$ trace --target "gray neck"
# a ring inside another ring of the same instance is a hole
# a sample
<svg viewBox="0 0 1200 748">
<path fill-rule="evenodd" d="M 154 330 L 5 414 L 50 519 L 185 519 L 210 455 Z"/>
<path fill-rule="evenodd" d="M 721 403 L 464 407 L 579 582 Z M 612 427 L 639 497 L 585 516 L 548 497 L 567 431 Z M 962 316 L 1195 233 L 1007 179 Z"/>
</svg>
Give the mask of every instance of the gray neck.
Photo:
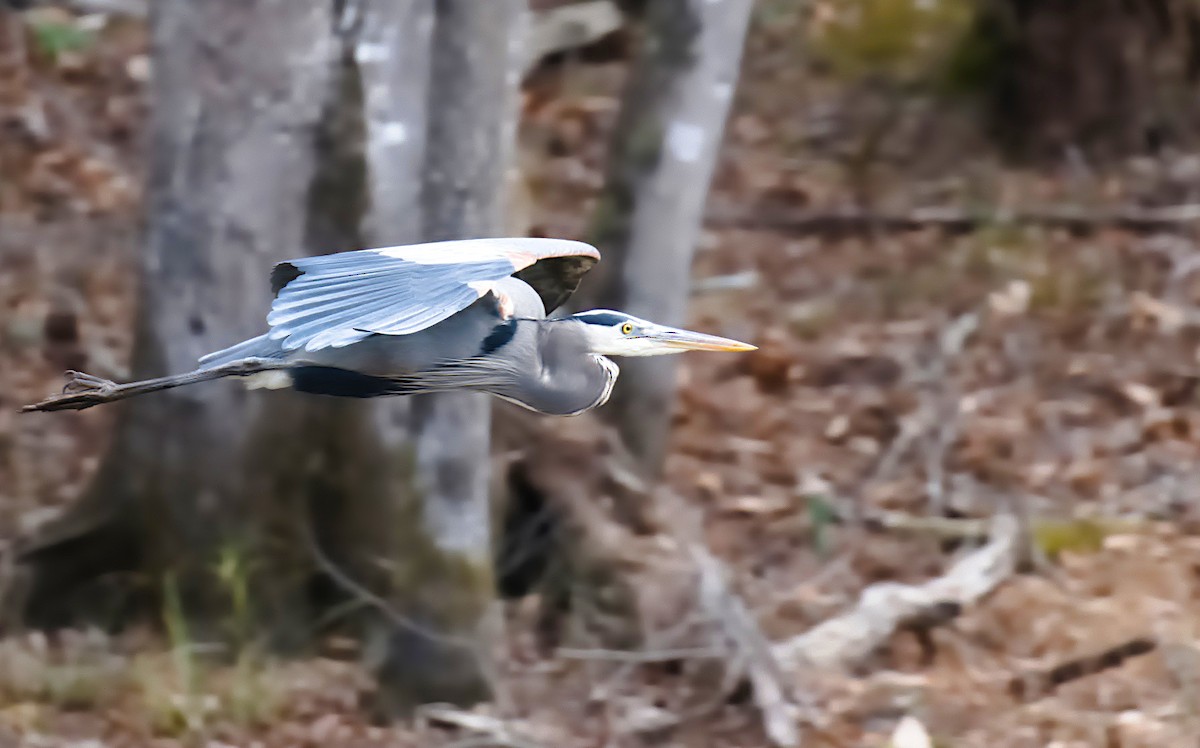
<svg viewBox="0 0 1200 748">
<path fill-rule="evenodd" d="M 531 365 L 522 367 L 513 382 L 493 392 L 498 395 L 540 412 L 553 415 L 574 415 L 602 405 L 608 400 L 620 370 L 614 362 L 588 350 L 581 322 L 566 320 L 520 320 L 512 344 L 519 354 L 519 360 L 528 361 Z"/>
</svg>

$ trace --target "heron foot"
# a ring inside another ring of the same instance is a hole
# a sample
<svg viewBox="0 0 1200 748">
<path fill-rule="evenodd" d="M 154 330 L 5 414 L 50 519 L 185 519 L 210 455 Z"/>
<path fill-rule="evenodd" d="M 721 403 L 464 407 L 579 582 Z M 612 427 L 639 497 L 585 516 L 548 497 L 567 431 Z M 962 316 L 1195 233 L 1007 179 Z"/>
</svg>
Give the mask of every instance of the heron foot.
<svg viewBox="0 0 1200 748">
<path fill-rule="evenodd" d="M 78 371 L 68 371 L 65 375 L 67 379 L 60 394 L 34 404 L 22 407 L 21 412 L 71 410 L 80 410 L 110 401 L 121 387 L 115 382 Z"/>
<path fill-rule="evenodd" d="M 62 389 L 62 394 L 67 395 L 97 394 L 110 395 L 118 386 L 115 382 L 82 372 L 70 370 L 64 374 L 67 380 Z"/>
</svg>

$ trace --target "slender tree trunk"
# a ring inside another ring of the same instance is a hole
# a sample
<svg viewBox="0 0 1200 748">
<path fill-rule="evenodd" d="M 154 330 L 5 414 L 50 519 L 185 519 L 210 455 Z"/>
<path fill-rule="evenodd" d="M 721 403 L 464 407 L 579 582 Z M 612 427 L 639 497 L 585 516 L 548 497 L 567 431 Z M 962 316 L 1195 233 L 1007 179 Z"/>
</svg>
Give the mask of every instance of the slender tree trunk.
<svg viewBox="0 0 1200 748">
<path fill-rule="evenodd" d="M 701 226 L 704 207 L 740 65 L 741 53 L 752 4 L 751 0 L 658 0 L 645 6 L 641 46 L 631 70 L 612 147 L 608 176 L 589 235 L 605 256 L 595 294 L 584 302 L 615 308 L 664 324 L 681 325 L 685 320 L 692 257 Z M 677 360 L 672 357 L 623 359 L 621 380 L 605 412 L 618 426 L 624 439 L 648 471 L 657 472 L 663 458 L 674 397 Z"/>
<path fill-rule="evenodd" d="M 376 23 L 364 27 L 360 56 L 370 92 L 390 91 L 386 100 L 367 101 L 373 208 L 369 221 L 373 235 L 389 242 L 411 240 L 416 229 L 428 241 L 503 234 L 504 183 L 514 137 L 524 7 L 522 0 L 411 0 L 397 4 L 365 3 L 376 15 Z M 396 513 L 393 560 L 402 571 L 392 577 L 391 599 L 416 626 L 399 625 L 384 615 L 372 629 L 369 657 L 380 684 L 377 708 L 391 714 L 425 701 L 477 702 L 487 697 L 488 624 L 494 598 L 488 489 L 490 401 L 483 395 L 456 393 L 415 397 L 408 401 L 407 428 L 413 450 L 414 490 L 392 497 Z M 419 226 L 405 216 L 422 216 Z"/>
</svg>

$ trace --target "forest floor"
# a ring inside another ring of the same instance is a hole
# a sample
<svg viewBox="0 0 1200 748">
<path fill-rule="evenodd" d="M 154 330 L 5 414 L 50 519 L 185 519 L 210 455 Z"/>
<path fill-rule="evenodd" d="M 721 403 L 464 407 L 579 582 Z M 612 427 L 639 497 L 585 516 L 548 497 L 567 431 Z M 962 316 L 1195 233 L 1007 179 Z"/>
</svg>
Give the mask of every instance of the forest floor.
<svg viewBox="0 0 1200 748">
<path fill-rule="evenodd" d="M 200 667 L 155 631 L 13 635 L 0 642 L 0 746 L 301 745 L 768 746 L 754 695 L 680 632 L 681 609 L 696 602 L 680 583 L 686 547 L 703 549 L 729 567 L 729 601 L 742 601 L 768 641 L 784 642 L 854 607 L 869 585 L 934 580 L 978 549 L 988 528 L 975 521 L 1015 513 L 1033 536 L 1027 565 L 948 619 L 892 633 L 841 669 L 790 668 L 783 675 L 792 700 L 813 705 L 805 746 L 1195 746 L 1200 732 L 1200 414 L 1196 407 L 1200 350 L 1200 252 L 1194 223 L 1104 220 L 1116 212 L 1200 202 L 1200 154 L 1179 154 L 1094 168 L 1074 163 L 1008 168 L 958 118 L 922 101 L 899 107 L 863 107 L 790 57 L 787 26 L 762 22 L 755 28 L 695 267 L 692 326 L 759 344 L 753 355 L 686 357 L 667 476 L 649 513 L 674 513 L 634 539 L 645 554 L 635 572 L 649 647 L 640 662 L 618 653 L 543 652 L 533 643 L 528 602 L 512 603 L 497 705 L 467 713 L 432 710 L 396 728 L 368 724 L 356 706 L 362 674 L 340 661 L 273 662 L 249 657 L 232 667 Z M 17 417 L 15 408 L 55 390 L 65 367 L 121 377 L 130 345 L 148 58 L 139 24 L 112 23 L 83 45 L 25 35 L 10 18 L 0 28 L 0 548 L 60 513 L 78 494 L 102 454 L 112 411 Z M 522 155 L 533 231 L 580 237 L 602 176 L 605 141 L 618 103 L 622 64 L 570 65 L 528 96 Z M 963 222 L 887 221 L 933 207 L 962 212 Z M 867 130 L 887 133 L 864 160 L 858 141 Z M 1060 207 L 1085 217 L 1066 225 L 1044 214 Z"/>
</svg>

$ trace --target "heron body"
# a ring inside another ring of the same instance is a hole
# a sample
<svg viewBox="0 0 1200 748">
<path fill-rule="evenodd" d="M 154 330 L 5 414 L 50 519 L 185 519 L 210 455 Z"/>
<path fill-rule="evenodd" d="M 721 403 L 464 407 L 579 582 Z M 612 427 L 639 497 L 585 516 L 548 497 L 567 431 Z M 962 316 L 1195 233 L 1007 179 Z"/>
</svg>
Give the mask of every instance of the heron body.
<svg viewBox="0 0 1200 748">
<path fill-rule="evenodd" d="M 287 388 L 312 394 L 363 398 L 455 390 L 482 391 L 546 414 L 573 415 L 599 406 L 608 400 L 620 372 L 610 355 L 649 356 L 693 350 L 752 350 L 753 346 L 724 338 L 663 326 L 611 310 L 595 310 L 557 318 L 547 317 L 570 296 L 585 273 L 600 259 L 596 249 L 580 242 L 553 239 L 515 238 L 466 240 L 355 251 L 297 259 L 276 265 L 270 277 L 275 297 L 267 318 L 269 332 L 200 358 L 200 368 L 189 374 L 121 385 L 77 373 L 63 395 L 28 408 L 35 410 L 79 408 L 146 392 L 227 376 L 245 376 L 250 387 Z"/>
</svg>

